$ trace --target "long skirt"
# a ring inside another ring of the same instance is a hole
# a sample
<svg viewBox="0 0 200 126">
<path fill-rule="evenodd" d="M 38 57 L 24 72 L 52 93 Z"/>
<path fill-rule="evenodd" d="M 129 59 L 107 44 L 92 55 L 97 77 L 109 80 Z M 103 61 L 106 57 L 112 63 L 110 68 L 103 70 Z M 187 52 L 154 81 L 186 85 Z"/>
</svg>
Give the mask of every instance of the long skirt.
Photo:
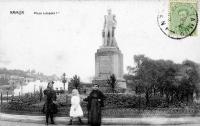
<svg viewBox="0 0 200 126">
<path fill-rule="evenodd" d="M 92 99 L 91 103 L 91 107 L 89 111 L 88 112 L 88 123 L 92 126 L 100 126 L 101 124 L 101 105 L 98 101 L 97 99 Z"/>
</svg>

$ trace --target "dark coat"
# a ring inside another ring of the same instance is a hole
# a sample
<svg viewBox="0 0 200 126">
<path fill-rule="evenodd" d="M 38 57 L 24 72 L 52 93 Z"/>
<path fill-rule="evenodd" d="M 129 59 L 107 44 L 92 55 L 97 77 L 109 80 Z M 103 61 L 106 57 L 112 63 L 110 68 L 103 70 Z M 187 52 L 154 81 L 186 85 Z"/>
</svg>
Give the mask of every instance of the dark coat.
<svg viewBox="0 0 200 126">
<path fill-rule="evenodd" d="M 101 108 L 104 107 L 104 103 L 105 97 L 103 93 L 101 91 L 97 90 L 93 90 L 90 94 L 86 99 L 83 100 L 88 102 L 87 106 L 88 112 L 88 123 L 92 126 L 100 126 L 101 124 Z"/>
<path fill-rule="evenodd" d="M 106 97 L 105 96 L 100 90 L 92 90 L 92 91 L 86 99 L 83 100 L 88 102 L 87 107 L 88 111 L 91 107 L 92 98 L 93 99 L 98 99 L 98 103 L 99 102 L 101 106 L 99 107 L 104 107 L 104 101 Z"/>
<path fill-rule="evenodd" d="M 57 111 L 57 106 L 54 102 L 53 104 L 53 101 L 56 101 L 56 93 L 53 89 L 49 88 L 48 88 L 44 90 L 44 94 L 46 98 L 45 101 L 45 103 L 42 110 L 43 113 L 51 113 L 56 114 L 58 110 Z"/>
</svg>

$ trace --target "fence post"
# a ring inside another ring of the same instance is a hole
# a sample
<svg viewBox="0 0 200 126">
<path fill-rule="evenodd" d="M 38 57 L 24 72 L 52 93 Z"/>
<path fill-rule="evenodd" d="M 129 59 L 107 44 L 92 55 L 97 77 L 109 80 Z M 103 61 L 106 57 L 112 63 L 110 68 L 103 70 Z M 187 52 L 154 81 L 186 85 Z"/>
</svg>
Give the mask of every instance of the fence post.
<svg viewBox="0 0 200 126">
<path fill-rule="evenodd" d="M 2 106 L 2 102 L 3 98 L 2 100 L 3 96 L 1 91 L 1 104 Z"/>
<path fill-rule="evenodd" d="M 8 102 L 8 90 L 7 92 L 7 104 Z"/>
</svg>

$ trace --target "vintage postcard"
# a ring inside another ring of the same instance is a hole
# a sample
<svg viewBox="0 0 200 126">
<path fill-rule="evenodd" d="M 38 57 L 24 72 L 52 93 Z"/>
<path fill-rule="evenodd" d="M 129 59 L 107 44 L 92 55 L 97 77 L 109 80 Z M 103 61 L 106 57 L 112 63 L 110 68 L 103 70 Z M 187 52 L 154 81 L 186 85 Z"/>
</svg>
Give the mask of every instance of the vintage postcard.
<svg viewBox="0 0 200 126">
<path fill-rule="evenodd" d="M 200 0 L 102 0 L 13 0 L 9 1 L 3 0 L 0 3 L 0 126 L 13 126 L 17 125 L 21 126 L 30 125 L 34 126 L 51 125 L 55 124 L 60 126 L 69 125 L 88 125 L 92 126 L 111 125 L 200 125 L 200 29 L 199 25 L 200 9 Z"/>
</svg>

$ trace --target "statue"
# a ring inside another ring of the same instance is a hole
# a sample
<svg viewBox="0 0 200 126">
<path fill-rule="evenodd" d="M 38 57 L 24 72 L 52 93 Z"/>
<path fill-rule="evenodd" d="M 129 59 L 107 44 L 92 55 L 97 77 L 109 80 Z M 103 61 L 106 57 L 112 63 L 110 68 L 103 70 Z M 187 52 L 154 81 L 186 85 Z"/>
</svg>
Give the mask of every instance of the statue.
<svg viewBox="0 0 200 126">
<path fill-rule="evenodd" d="M 108 9 L 108 15 L 105 15 L 104 17 L 105 19 L 103 33 L 103 46 L 113 46 L 117 47 L 117 44 L 115 40 L 114 33 L 116 27 L 116 23 L 117 23 L 115 18 L 116 16 L 111 13 L 111 9 Z"/>
</svg>

